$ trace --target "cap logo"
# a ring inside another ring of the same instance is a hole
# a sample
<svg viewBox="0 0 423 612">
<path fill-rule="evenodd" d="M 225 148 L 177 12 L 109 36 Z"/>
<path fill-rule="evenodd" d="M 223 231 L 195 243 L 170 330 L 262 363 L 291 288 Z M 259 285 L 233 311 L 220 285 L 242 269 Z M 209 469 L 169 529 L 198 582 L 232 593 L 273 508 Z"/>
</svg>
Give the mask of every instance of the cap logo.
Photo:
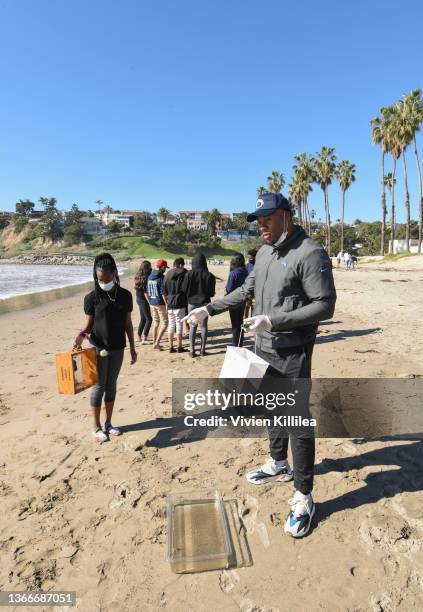
<svg viewBox="0 0 423 612">
<path fill-rule="evenodd" d="M 256 209 L 258 209 L 262 207 L 263 205 L 264 207 L 264 203 L 263 198 L 262 200 L 261 198 L 257 200 L 256 205 Z"/>
</svg>

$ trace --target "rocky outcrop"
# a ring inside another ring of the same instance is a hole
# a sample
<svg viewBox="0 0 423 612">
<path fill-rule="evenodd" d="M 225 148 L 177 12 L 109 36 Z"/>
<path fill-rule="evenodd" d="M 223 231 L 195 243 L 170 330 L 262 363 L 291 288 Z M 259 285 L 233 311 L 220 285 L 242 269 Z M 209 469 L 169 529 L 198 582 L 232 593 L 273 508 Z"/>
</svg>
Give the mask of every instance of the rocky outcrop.
<svg viewBox="0 0 423 612">
<path fill-rule="evenodd" d="M 5 264 L 31 264 L 54 265 L 93 265 L 94 256 L 72 255 L 54 255 L 32 254 L 22 254 L 13 258 L 5 259 L 0 259 L 0 263 Z"/>
</svg>

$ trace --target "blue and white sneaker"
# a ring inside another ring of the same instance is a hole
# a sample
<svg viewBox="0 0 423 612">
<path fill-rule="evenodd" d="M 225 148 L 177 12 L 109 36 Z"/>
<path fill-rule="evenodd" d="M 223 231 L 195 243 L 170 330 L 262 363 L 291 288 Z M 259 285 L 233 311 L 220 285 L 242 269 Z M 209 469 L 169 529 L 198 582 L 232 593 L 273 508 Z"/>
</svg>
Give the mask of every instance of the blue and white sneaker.
<svg viewBox="0 0 423 612">
<path fill-rule="evenodd" d="M 291 509 L 287 517 L 284 528 L 284 532 L 296 538 L 304 537 L 309 531 L 313 517 L 315 513 L 315 506 L 311 494 L 305 495 L 299 491 L 296 491 L 293 498 L 287 502 L 291 505 Z"/>
<path fill-rule="evenodd" d="M 291 469 L 287 460 L 279 461 L 269 458 L 267 462 L 260 467 L 254 469 L 247 473 L 246 478 L 250 483 L 258 485 L 259 484 L 264 484 L 270 482 L 290 482 L 293 478 L 293 472 Z"/>
</svg>

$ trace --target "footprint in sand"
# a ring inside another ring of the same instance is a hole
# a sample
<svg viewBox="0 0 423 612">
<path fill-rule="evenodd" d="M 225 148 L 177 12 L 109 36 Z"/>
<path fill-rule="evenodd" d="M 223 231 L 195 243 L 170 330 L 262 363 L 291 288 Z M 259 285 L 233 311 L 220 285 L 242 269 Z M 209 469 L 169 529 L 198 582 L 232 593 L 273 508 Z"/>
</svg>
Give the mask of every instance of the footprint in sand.
<svg viewBox="0 0 423 612">
<path fill-rule="evenodd" d="M 224 593 L 228 593 L 234 589 L 240 581 L 240 577 L 236 570 L 224 570 L 219 577 L 219 584 L 220 588 Z"/>
<path fill-rule="evenodd" d="M 135 508 L 137 504 L 143 493 L 142 491 L 136 488 L 132 488 L 126 483 L 122 483 L 116 487 L 114 496 L 110 504 L 110 508 L 115 509 L 123 507 L 129 507 Z"/>
<path fill-rule="evenodd" d="M 244 500 L 243 498 L 239 511 L 239 516 L 243 522 L 245 526 L 246 530 L 248 534 L 252 534 L 254 532 L 257 518 L 258 510 L 258 500 L 254 497 L 248 495 Z"/>
<path fill-rule="evenodd" d="M 240 612 L 280 612 L 280 608 L 271 608 L 263 607 L 259 605 L 251 599 L 244 599 L 239 602 L 239 606 Z"/>
<path fill-rule="evenodd" d="M 415 552 L 423 548 L 423 540 L 403 517 L 395 516 L 380 515 L 378 516 L 372 516 L 364 520 L 361 524 L 359 530 L 360 535 L 363 541 L 367 544 L 369 549 L 380 548 L 390 553 L 393 552 L 401 553 L 410 552 Z"/>
<path fill-rule="evenodd" d="M 256 525 L 255 529 L 258 534 L 261 541 L 265 549 L 269 548 L 270 546 L 270 542 L 268 533 L 266 525 L 262 522 L 257 524 Z"/>
</svg>

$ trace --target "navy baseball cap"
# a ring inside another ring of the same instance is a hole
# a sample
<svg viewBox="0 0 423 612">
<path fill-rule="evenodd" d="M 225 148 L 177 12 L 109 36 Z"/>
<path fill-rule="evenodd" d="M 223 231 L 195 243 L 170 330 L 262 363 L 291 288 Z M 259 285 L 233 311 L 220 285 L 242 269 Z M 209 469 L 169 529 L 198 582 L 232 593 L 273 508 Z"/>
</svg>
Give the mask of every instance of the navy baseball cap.
<svg viewBox="0 0 423 612">
<path fill-rule="evenodd" d="M 247 219 L 248 223 L 254 221 L 260 216 L 268 216 L 274 213 L 276 210 L 281 209 L 291 211 L 291 207 L 289 202 L 281 193 L 267 193 L 259 196 L 256 202 L 256 207 L 255 211 L 248 214 Z"/>
</svg>

